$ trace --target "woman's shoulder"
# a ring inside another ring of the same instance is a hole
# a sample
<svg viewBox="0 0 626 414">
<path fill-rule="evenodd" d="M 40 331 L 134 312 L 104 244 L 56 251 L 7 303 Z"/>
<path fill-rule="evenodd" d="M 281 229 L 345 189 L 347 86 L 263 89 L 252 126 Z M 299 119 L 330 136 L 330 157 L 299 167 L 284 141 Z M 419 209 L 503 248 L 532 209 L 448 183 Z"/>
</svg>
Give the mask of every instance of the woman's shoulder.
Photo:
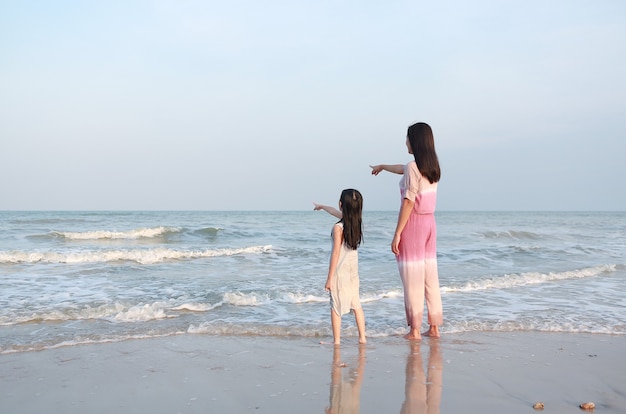
<svg viewBox="0 0 626 414">
<path fill-rule="evenodd" d="M 406 163 L 405 166 L 405 173 L 409 172 L 414 174 L 421 175 L 421 174 L 415 160 L 412 160 Z"/>
</svg>

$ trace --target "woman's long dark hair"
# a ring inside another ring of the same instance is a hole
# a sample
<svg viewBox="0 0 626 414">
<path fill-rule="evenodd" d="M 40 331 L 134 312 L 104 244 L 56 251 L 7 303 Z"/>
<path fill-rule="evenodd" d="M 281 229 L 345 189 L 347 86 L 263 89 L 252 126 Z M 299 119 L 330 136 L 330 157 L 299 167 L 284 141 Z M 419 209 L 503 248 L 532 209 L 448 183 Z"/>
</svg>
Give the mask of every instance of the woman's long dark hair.
<svg viewBox="0 0 626 414">
<path fill-rule="evenodd" d="M 362 215 L 363 199 L 361 193 L 354 189 L 346 189 L 342 191 L 340 198 L 342 215 L 341 223 L 343 221 L 343 235 L 344 243 L 351 249 L 356 250 L 363 240 L 362 225 Z"/>
<path fill-rule="evenodd" d="M 439 181 L 441 173 L 438 158 L 435 149 L 433 132 L 431 128 L 428 124 L 420 122 L 409 126 L 407 136 L 418 168 L 421 174 L 427 178 L 431 184 Z"/>
</svg>

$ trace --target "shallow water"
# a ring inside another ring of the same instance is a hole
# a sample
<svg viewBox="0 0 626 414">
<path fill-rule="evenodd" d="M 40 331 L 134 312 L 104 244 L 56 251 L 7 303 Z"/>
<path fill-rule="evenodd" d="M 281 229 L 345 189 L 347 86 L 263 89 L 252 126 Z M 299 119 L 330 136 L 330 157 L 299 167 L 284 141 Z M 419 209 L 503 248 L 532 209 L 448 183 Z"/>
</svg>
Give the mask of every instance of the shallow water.
<svg viewBox="0 0 626 414">
<path fill-rule="evenodd" d="M 328 297 L 324 288 L 331 243 L 330 231 L 335 219 L 322 212 L 10 212 L 0 212 L 0 352 L 7 353 L 70 345 L 187 333 L 194 334 L 302 336 L 330 336 Z M 437 212 L 440 283 L 442 287 L 445 323 L 441 332 L 486 331 L 546 331 L 626 335 L 626 309 L 623 298 L 626 287 L 626 212 Z M 365 242 L 360 249 L 361 296 L 370 338 L 400 335 L 406 332 L 400 278 L 389 246 L 398 212 L 364 212 Z M 347 314 L 344 318 L 345 335 L 357 336 L 353 318 Z"/>
</svg>

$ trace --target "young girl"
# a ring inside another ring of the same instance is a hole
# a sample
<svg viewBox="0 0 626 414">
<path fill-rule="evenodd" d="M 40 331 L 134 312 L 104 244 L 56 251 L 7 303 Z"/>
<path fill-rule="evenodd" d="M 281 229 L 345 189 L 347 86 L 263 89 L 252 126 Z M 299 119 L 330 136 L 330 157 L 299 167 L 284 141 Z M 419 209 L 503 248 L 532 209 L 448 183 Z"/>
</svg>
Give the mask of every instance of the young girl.
<svg viewBox="0 0 626 414">
<path fill-rule="evenodd" d="M 358 256 L 357 248 L 363 240 L 362 229 L 362 210 L 363 200 L 360 192 L 353 189 L 347 189 L 342 191 L 339 202 L 339 210 L 332 207 L 314 203 L 314 210 L 323 210 L 340 219 L 332 228 L 332 250 L 325 289 L 330 292 L 331 304 L 331 322 L 335 346 L 340 344 L 341 316 L 353 310 L 359 334 L 359 343 L 366 343 L 364 314 L 361 306 L 359 293 Z"/>
</svg>

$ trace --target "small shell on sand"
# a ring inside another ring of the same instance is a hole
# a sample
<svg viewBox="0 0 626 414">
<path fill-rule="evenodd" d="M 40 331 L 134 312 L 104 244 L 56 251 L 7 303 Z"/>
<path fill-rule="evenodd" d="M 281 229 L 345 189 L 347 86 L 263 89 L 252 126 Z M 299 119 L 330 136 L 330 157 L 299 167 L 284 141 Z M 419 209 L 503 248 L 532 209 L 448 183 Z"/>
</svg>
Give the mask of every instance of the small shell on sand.
<svg viewBox="0 0 626 414">
<path fill-rule="evenodd" d="M 537 410 L 543 410 L 544 408 L 544 403 L 540 402 L 536 402 L 533 406 L 534 409 Z"/>
<path fill-rule="evenodd" d="M 593 411 L 595 408 L 595 404 L 592 402 L 587 402 L 580 404 L 580 408 L 587 411 Z"/>
</svg>

